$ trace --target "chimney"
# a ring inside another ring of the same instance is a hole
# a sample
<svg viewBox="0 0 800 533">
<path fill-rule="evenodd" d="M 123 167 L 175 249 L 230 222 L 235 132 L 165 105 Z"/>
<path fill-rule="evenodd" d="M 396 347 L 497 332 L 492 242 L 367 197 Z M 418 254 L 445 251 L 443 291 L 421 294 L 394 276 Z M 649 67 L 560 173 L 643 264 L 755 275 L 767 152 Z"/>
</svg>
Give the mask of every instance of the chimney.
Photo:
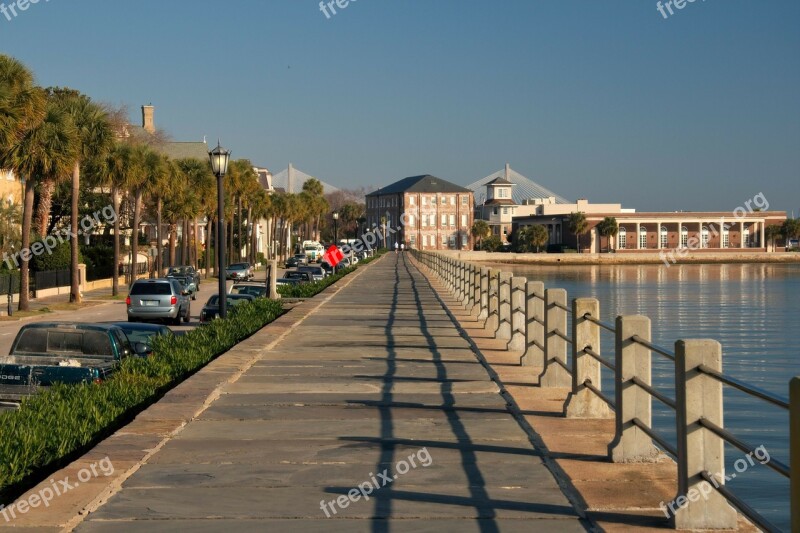
<svg viewBox="0 0 800 533">
<path fill-rule="evenodd" d="M 511 164 L 507 163 L 505 165 L 505 171 L 504 178 L 509 181 L 510 181 L 510 165 Z"/>
<path fill-rule="evenodd" d="M 151 134 L 155 133 L 154 114 L 154 106 L 150 105 L 142 105 L 142 126 L 145 131 Z"/>
</svg>

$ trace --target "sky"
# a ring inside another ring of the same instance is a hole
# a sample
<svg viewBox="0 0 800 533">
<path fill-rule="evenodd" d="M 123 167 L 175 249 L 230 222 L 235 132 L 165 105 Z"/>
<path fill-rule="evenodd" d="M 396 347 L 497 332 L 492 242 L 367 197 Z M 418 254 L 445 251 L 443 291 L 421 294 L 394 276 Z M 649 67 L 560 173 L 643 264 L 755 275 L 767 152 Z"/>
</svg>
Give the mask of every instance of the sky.
<svg viewBox="0 0 800 533">
<path fill-rule="evenodd" d="M 0 52 L 21 59 L 35 74 L 39 85 L 73 87 L 99 101 L 128 106 L 134 122 L 139 123 L 142 103 L 156 106 L 156 124 L 178 141 L 218 140 L 236 156 L 278 172 L 291 162 L 299 169 L 339 187 L 382 186 L 407 176 L 430 173 L 463 186 L 502 168 L 507 161 L 515 170 L 567 198 L 619 203 L 638 210 L 733 210 L 762 193 L 772 209 L 800 213 L 800 7 L 798 0 L 697 0 L 662 16 L 655 0 L 353 0 L 343 9 L 321 11 L 319 0 L 41 0 L 7 17 L 0 13 Z M 25 0 L 1 0 L 7 7 Z"/>
</svg>

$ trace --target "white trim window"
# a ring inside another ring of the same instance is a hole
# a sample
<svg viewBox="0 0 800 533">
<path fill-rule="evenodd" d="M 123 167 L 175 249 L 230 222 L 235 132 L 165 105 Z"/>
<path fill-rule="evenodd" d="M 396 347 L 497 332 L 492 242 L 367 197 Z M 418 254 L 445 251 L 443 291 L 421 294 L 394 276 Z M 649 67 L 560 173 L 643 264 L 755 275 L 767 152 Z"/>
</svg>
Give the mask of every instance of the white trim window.
<svg viewBox="0 0 800 533">
<path fill-rule="evenodd" d="M 647 231 L 646 227 L 641 227 L 639 233 L 639 248 L 642 249 L 647 249 Z"/>
<path fill-rule="evenodd" d="M 461 217 L 461 226 L 462 228 L 466 228 L 468 225 L 468 215 L 464 214 L 462 214 Z"/>
<path fill-rule="evenodd" d="M 454 214 L 450 214 L 449 217 L 449 223 L 450 227 L 455 227 L 455 216 Z"/>
<path fill-rule="evenodd" d="M 709 229 L 707 226 L 703 226 L 701 231 L 702 241 L 701 247 L 704 248 L 708 248 L 709 246 L 710 238 L 710 234 Z"/>
<path fill-rule="evenodd" d="M 685 249 L 686 248 L 688 248 L 688 229 L 686 226 L 682 226 L 681 229 L 681 247 Z"/>
<path fill-rule="evenodd" d="M 441 227 L 443 228 L 447 226 L 447 216 L 446 214 L 442 214 L 441 217 Z"/>
<path fill-rule="evenodd" d="M 428 226 L 428 216 L 427 214 L 423 214 L 422 216 L 421 214 L 421 227 L 423 227 L 423 228 Z"/>
<path fill-rule="evenodd" d="M 627 231 L 625 227 L 620 227 L 618 231 L 618 249 L 624 250 L 627 246 Z"/>
<path fill-rule="evenodd" d="M 722 248 L 730 248 L 730 238 L 729 229 L 727 225 L 723 225 L 722 232 Z"/>
<path fill-rule="evenodd" d="M 423 206 L 427 206 L 427 197 L 425 196 L 421 196 L 421 205 Z"/>
<path fill-rule="evenodd" d="M 409 195 L 409 205 L 411 206 L 415 206 L 415 198 L 412 194 L 410 197 Z"/>
<path fill-rule="evenodd" d="M 660 244 L 661 248 L 667 248 L 668 244 L 668 231 L 666 226 L 661 226 L 660 231 Z"/>
</svg>

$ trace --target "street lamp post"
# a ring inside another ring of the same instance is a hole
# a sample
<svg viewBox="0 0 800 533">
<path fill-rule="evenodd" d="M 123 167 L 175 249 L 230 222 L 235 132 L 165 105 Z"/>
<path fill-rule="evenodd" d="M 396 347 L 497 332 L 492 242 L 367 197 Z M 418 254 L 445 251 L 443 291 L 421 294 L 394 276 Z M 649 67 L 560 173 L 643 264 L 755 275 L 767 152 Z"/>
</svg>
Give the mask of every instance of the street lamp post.
<svg viewBox="0 0 800 533">
<path fill-rule="evenodd" d="M 334 231 L 334 245 L 338 246 L 338 222 L 339 216 L 338 212 L 333 213 Z"/>
<path fill-rule="evenodd" d="M 209 154 L 212 170 L 217 179 L 218 212 L 217 221 L 218 230 L 217 235 L 217 254 L 219 282 L 218 288 L 219 308 L 219 317 L 224 319 L 227 315 L 226 283 L 225 274 L 225 245 L 226 241 L 224 215 L 224 192 L 223 179 L 226 174 L 231 153 L 222 148 L 218 141 L 218 146 L 213 150 Z"/>
</svg>

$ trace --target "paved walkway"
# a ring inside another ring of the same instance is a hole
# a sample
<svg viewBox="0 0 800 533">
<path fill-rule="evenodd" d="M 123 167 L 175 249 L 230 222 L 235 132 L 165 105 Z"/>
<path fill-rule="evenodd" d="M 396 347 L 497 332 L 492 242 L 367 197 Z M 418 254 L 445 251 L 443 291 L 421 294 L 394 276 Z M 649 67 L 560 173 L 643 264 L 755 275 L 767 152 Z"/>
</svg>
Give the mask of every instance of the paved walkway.
<svg viewBox="0 0 800 533">
<path fill-rule="evenodd" d="M 408 256 L 392 254 L 355 274 L 352 280 L 262 355 L 239 378 L 223 387 L 223 394 L 150 457 L 109 500 L 79 524 L 77 531 L 363 531 L 584 531 L 584 527 L 524 431 L 506 408 L 506 403 L 424 277 L 412 266 Z"/>
</svg>

